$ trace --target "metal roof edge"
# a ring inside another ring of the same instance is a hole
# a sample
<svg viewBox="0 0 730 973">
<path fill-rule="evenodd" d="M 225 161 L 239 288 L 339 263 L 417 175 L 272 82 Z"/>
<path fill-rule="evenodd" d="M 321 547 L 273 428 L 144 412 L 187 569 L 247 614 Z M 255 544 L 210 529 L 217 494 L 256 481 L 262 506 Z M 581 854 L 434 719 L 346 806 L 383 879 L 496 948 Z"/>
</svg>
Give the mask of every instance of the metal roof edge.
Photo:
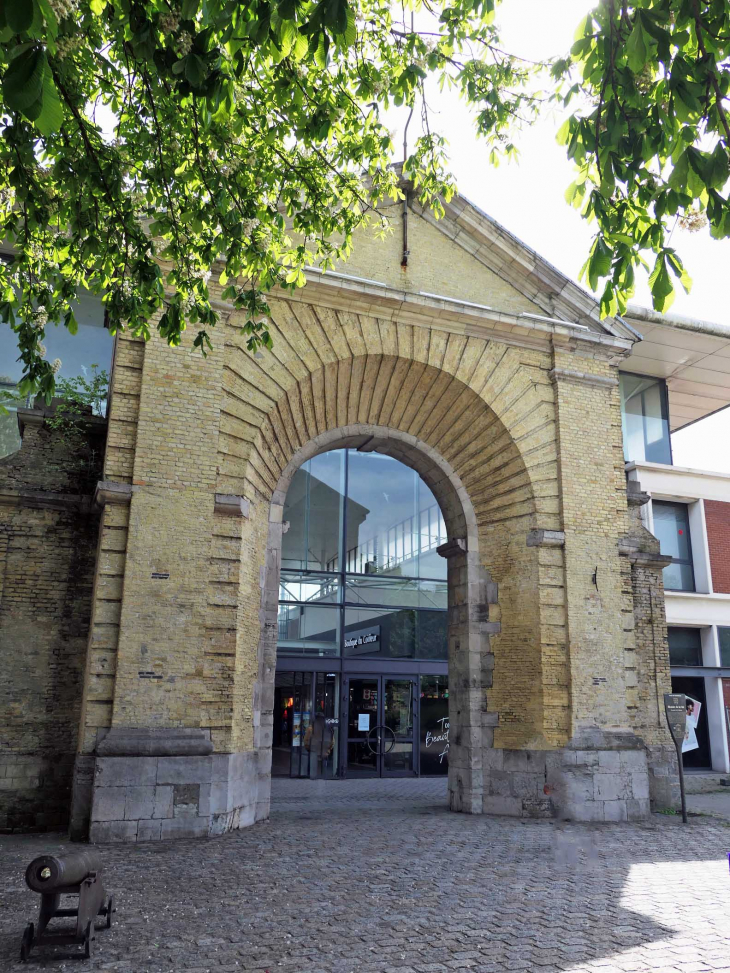
<svg viewBox="0 0 730 973">
<path fill-rule="evenodd" d="M 668 315 L 637 305 L 630 304 L 624 317 L 638 321 L 675 328 L 696 333 L 703 334 L 730 340 L 730 326 L 697 318 L 679 315 Z"/>
</svg>

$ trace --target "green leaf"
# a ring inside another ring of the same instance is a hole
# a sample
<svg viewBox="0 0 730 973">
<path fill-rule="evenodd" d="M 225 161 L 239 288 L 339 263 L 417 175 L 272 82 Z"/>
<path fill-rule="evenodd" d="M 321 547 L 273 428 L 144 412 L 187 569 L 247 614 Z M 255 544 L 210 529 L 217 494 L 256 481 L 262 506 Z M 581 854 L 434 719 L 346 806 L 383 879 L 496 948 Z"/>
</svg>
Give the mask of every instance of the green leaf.
<svg viewBox="0 0 730 973">
<path fill-rule="evenodd" d="M 326 69 L 328 62 L 329 39 L 323 30 L 319 35 L 318 43 L 314 53 L 314 59 L 317 66 L 323 70 Z"/>
<path fill-rule="evenodd" d="M 675 163 L 672 171 L 668 179 L 669 185 L 681 191 L 686 188 L 688 176 L 688 156 L 685 150 L 679 157 Z"/>
<path fill-rule="evenodd" d="M 91 0 L 90 4 L 90 8 L 91 12 L 97 16 L 100 16 L 103 12 L 107 4 L 107 0 Z"/>
<path fill-rule="evenodd" d="M 682 286 L 686 293 L 690 292 L 692 285 L 692 280 L 678 256 L 672 252 L 667 252 L 667 259 L 674 275 L 679 279 Z"/>
<path fill-rule="evenodd" d="M 304 58 L 308 50 L 308 41 L 306 36 L 300 32 L 299 32 L 291 53 L 295 60 L 300 61 Z"/>
<path fill-rule="evenodd" d="M 638 18 L 626 43 L 625 48 L 629 66 L 633 73 L 637 74 L 641 72 L 647 62 L 649 53 L 644 31 Z"/>
<path fill-rule="evenodd" d="M 357 37 L 355 14 L 351 7 L 348 7 L 347 14 L 347 25 L 341 39 L 346 46 L 351 47 L 355 44 Z"/>
<path fill-rule="evenodd" d="M 42 48 L 34 46 L 26 50 L 12 61 L 7 69 L 3 83 L 3 97 L 10 110 L 22 111 L 40 100 L 42 91 L 44 72 L 47 66 L 47 61 L 45 52 Z"/>
<path fill-rule="evenodd" d="M 35 125 L 45 137 L 60 130 L 64 118 L 62 105 L 53 79 L 49 70 L 44 73 L 42 96 L 42 110 L 35 120 Z"/>
<path fill-rule="evenodd" d="M 347 19 L 348 5 L 347 0 L 327 0 L 324 18 L 325 24 L 331 28 L 334 33 L 339 34 L 344 34 L 347 28 Z"/>
<path fill-rule="evenodd" d="M 566 118 L 558 130 L 556 137 L 556 141 L 561 145 L 567 145 L 571 136 L 571 118 Z"/>
<path fill-rule="evenodd" d="M 588 265 L 588 278 L 590 286 L 594 291 L 597 290 L 599 278 L 607 276 L 610 272 L 613 253 L 602 238 L 598 237 L 595 242 L 591 256 Z"/>
<path fill-rule="evenodd" d="M 6 24 L 15 33 L 23 33 L 29 30 L 34 20 L 35 4 L 32 0 L 5 0 L 3 5 Z"/>
<path fill-rule="evenodd" d="M 184 76 L 191 86 L 196 88 L 201 86 L 207 77 L 207 68 L 205 63 L 200 56 L 194 53 L 190 53 L 185 59 Z"/>
<path fill-rule="evenodd" d="M 719 141 L 708 161 L 706 169 L 707 183 L 712 188 L 720 190 L 724 187 L 728 179 L 729 173 L 728 156 L 727 151 Z"/>
<path fill-rule="evenodd" d="M 669 309 L 674 300 L 674 289 L 668 269 L 665 253 L 660 253 L 656 259 L 653 271 L 649 277 L 649 285 L 651 290 L 654 309 L 662 313 Z"/>
</svg>

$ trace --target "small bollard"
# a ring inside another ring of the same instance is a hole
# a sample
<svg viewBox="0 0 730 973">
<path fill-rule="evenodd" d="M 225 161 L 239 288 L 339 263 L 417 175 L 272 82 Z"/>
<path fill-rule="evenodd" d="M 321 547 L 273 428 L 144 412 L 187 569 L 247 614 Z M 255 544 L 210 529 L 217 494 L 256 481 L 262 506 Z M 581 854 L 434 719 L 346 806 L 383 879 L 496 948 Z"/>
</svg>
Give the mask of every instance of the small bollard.
<svg viewBox="0 0 730 973">
<path fill-rule="evenodd" d="M 59 945 L 78 944 L 84 946 L 84 957 L 91 958 L 95 936 L 94 921 L 98 915 L 106 917 L 106 928 L 110 927 L 115 909 L 112 895 L 106 899 L 101 878 L 102 864 L 98 852 L 93 849 L 86 849 L 63 855 L 38 857 L 27 866 L 25 877 L 28 887 L 41 895 L 41 900 L 37 930 L 33 922 L 27 925 L 22 938 L 20 957 L 22 962 L 26 962 L 32 949 L 42 945 Z M 49 921 L 57 917 L 76 917 L 76 931 L 47 932 Z M 78 895 L 78 908 L 60 908 L 61 895 Z"/>
</svg>

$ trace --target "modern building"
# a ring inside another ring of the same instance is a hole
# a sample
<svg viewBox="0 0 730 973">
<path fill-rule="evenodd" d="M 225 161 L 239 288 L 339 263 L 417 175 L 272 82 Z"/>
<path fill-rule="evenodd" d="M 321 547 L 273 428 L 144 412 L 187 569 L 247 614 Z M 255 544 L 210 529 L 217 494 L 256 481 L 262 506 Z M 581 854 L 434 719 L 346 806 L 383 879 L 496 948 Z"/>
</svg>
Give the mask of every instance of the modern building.
<svg viewBox="0 0 730 973">
<path fill-rule="evenodd" d="M 730 710 L 730 475 L 676 467 L 670 464 L 630 461 L 627 465 L 629 480 L 638 480 L 652 499 L 642 509 L 645 526 L 660 540 L 662 552 L 670 556 L 673 561 L 663 570 L 672 690 L 689 696 L 700 704 L 697 731 L 697 748 L 684 754 L 684 767 L 729 772 Z"/>
<path fill-rule="evenodd" d="M 351 262 L 331 273 L 310 269 L 304 289 L 271 297 L 272 351 L 247 353 L 240 314 L 221 301 L 214 353 L 203 361 L 188 348 L 116 336 L 107 417 L 87 417 L 87 449 L 70 456 L 46 409 L 18 407 L 22 446 L 0 460 L 0 645 L 10 677 L 0 688 L 0 779 L 6 828 L 69 825 L 76 837 L 130 841 L 221 833 L 268 816 L 270 777 L 448 774 L 450 807 L 455 811 L 596 820 L 637 819 L 676 800 L 676 759 L 660 703 L 671 682 L 662 571 L 681 579 L 702 573 L 681 543 L 663 552 L 647 525 L 657 524 L 656 475 L 673 476 L 668 432 L 730 403 L 726 376 L 730 329 L 636 310 L 626 318 L 601 320 L 596 300 L 460 196 L 450 200 L 438 222 L 409 196 L 408 261 L 403 260 L 400 204 L 385 212 L 396 231 L 384 241 L 359 233 Z M 718 624 L 690 616 L 673 627 L 709 629 L 723 638 Z"/>
</svg>

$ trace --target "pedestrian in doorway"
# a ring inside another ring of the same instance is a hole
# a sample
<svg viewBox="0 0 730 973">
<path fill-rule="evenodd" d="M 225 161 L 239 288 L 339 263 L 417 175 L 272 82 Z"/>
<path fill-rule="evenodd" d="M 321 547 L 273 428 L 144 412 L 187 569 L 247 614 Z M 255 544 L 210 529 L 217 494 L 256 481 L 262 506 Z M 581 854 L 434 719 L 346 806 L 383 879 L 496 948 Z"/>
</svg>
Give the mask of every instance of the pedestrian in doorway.
<svg viewBox="0 0 730 973">
<path fill-rule="evenodd" d="M 317 713 L 312 723 L 306 730 L 302 746 L 309 752 L 309 779 L 317 779 L 323 776 L 323 765 L 328 764 L 334 745 L 334 732 L 322 713 Z"/>
</svg>

